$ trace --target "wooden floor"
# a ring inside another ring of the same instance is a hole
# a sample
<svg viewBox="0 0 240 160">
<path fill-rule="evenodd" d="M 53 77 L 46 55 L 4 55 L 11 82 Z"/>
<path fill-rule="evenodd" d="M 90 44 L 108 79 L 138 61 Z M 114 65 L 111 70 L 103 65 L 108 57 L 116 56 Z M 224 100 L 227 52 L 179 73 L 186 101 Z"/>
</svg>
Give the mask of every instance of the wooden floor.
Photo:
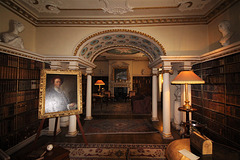
<svg viewBox="0 0 240 160">
<path fill-rule="evenodd" d="M 159 121 L 155 122 L 151 122 L 153 126 L 160 131 L 160 133 L 142 134 L 119 134 L 109 135 L 105 134 L 91 135 L 86 135 L 86 136 L 88 143 L 120 143 L 141 144 L 166 144 L 170 143 L 173 139 L 163 139 L 161 134 L 162 130 L 162 123 L 161 108 L 159 108 Z M 56 136 L 57 137 L 47 136 L 41 136 L 37 141 L 35 146 L 36 148 L 40 147 L 49 143 L 60 142 L 65 142 L 84 143 L 82 136 L 79 135 L 75 137 L 66 137 L 67 131 L 68 131 L 68 127 L 62 127 L 61 129 L 61 133 Z M 132 115 L 94 115 L 93 119 L 121 119 L 119 118 L 128 119 L 151 119 L 151 115 L 136 115 L 130 114 Z M 12 155 L 11 154 L 11 159 L 26 159 L 26 155 L 28 155 L 33 149 L 33 143 L 31 143 L 17 152 Z M 180 137 L 178 133 L 172 128 L 172 134 L 174 138 L 175 139 L 179 139 Z M 82 125 L 84 125 L 84 119 L 85 115 L 81 115 L 80 118 Z"/>
</svg>

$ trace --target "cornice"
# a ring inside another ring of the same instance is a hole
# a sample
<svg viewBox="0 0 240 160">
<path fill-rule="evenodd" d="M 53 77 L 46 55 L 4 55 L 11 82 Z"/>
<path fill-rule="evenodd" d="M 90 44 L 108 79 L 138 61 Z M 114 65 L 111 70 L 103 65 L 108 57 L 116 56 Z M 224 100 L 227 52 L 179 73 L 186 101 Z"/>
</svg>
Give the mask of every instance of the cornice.
<svg viewBox="0 0 240 160">
<path fill-rule="evenodd" d="M 96 66 L 95 64 L 88 61 L 88 60 L 81 58 L 83 57 L 71 56 L 44 56 L 24 49 L 19 49 L 11 46 L 4 43 L 0 42 L 0 52 L 9 54 L 25 58 L 30 59 L 31 59 L 42 62 L 49 62 L 53 61 L 66 62 L 78 62 L 79 64 L 80 65 L 86 67 L 95 68 Z"/>
<path fill-rule="evenodd" d="M 240 41 L 239 41 L 237 42 L 236 42 L 227 46 L 223 47 L 220 48 L 210 52 L 204 54 L 200 56 L 200 58 L 201 62 L 208 61 L 219 58 L 229 55 L 233 54 L 238 53 L 240 52 Z"/>
<path fill-rule="evenodd" d="M 182 25 L 189 24 L 187 25 L 202 24 L 206 24 L 210 22 L 218 15 L 222 13 L 231 6 L 237 2 L 239 1 L 237 0 L 225 0 L 220 4 L 212 10 L 205 15 L 203 16 L 195 16 L 181 17 L 177 16 L 171 17 L 134 17 L 118 19 L 88 19 L 70 18 L 46 19 L 37 17 L 30 12 L 26 10 L 23 6 L 20 6 L 17 2 L 9 0 L 1 0 L 0 3 L 1 4 L 21 17 L 28 21 L 32 24 L 38 27 L 76 27 L 74 26 L 83 27 L 89 27 L 87 26 L 96 27 L 114 27 L 118 26 L 119 27 L 123 27 L 127 26 L 130 27 L 134 27 L 140 26 L 142 27 L 147 26 L 151 26 L 174 25 Z"/>
</svg>

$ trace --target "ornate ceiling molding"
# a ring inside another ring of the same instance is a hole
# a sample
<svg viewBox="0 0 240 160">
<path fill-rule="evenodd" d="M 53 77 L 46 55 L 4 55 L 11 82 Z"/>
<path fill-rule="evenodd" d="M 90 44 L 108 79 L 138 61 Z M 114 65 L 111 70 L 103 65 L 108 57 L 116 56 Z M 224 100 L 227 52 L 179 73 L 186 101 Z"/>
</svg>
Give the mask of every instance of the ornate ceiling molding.
<svg viewBox="0 0 240 160">
<path fill-rule="evenodd" d="M 99 2 L 103 2 L 105 6 L 105 7 L 102 8 L 104 12 L 106 12 L 112 14 L 123 14 L 129 12 L 133 12 L 132 7 L 131 8 L 128 4 L 128 0 L 99 0 Z"/>
<path fill-rule="evenodd" d="M 47 27 L 66 26 L 73 26 L 88 27 L 86 26 L 97 27 L 101 26 L 108 27 L 113 27 L 120 26 L 118 27 L 130 26 L 128 27 L 134 26 L 132 27 L 141 26 L 141 27 L 148 26 L 154 26 L 171 25 L 194 24 L 206 24 L 210 22 L 217 16 L 223 12 L 234 4 L 238 2 L 238 0 L 224 0 L 223 2 L 203 16 L 196 16 L 180 17 L 174 16 L 176 17 L 140 17 L 136 17 L 116 19 L 87 19 L 71 18 L 65 19 L 67 18 L 51 19 L 42 19 L 37 17 L 15 1 L 7 0 L 1 0 L 0 3 L 1 4 L 7 8 L 28 21 L 34 25 L 38 27 L 44 27 L 49 26 Z"/>
</svg>

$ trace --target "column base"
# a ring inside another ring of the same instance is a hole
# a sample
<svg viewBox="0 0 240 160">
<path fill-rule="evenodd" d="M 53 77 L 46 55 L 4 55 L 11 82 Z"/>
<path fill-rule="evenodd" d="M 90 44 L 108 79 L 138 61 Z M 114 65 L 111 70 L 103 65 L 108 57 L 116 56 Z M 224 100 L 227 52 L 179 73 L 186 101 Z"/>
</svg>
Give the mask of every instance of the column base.
<svg viewBox="0 0 240 160">
<path fill-rule="evenodd" d="M 158 117 L 152 117 L 151 120 L 154 121 L 159 121 Z"/>
<path fill-rule="evenodd" d="M 67 137 L 76 137 L 78 135 L 78 131 L 73 131 L 75 132 L 69 132 L 64 136 Z"/>
<path fill-rule="evenodd" d="M 164 133 L 162 132 L 161 134 L 164 140 L 165 139 L 174 139 L 171 133 Z"/>
<path fill-rule="evenodd" d="M 91 116 L 85 116 L 87 117 L 83 120 L 92 120 L 94 118 Z"/>
</svg>

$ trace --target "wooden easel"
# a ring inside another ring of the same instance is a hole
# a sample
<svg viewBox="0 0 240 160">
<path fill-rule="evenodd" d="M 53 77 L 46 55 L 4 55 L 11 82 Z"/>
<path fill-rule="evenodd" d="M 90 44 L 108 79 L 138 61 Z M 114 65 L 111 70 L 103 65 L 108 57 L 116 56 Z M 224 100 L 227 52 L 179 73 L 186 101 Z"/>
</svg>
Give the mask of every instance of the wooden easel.
<svg viewBox="0 0 240 160">
<path fill-rule="evenodd" d="M 79 115 L 77 114 L 76 116 L 78 124 L 79 127 L 84 141 L 87 146 L 88 144 L 87 139 L 86 139 L 83 128 L 80 121 Z M 45 123 L 45 118 L 41 120 L 40 125 L 37 131 L 37 134 L 35 138 L 34 147 L 36 143 L 36 142 L 38 139 L 40 135 L 41 131 L 43 127 L 44 121 Z M 59 117 L 56 117 L 54 129 L 54 138 L 56 137 L 56 133 L 58 121 Z"/>
</svg>

